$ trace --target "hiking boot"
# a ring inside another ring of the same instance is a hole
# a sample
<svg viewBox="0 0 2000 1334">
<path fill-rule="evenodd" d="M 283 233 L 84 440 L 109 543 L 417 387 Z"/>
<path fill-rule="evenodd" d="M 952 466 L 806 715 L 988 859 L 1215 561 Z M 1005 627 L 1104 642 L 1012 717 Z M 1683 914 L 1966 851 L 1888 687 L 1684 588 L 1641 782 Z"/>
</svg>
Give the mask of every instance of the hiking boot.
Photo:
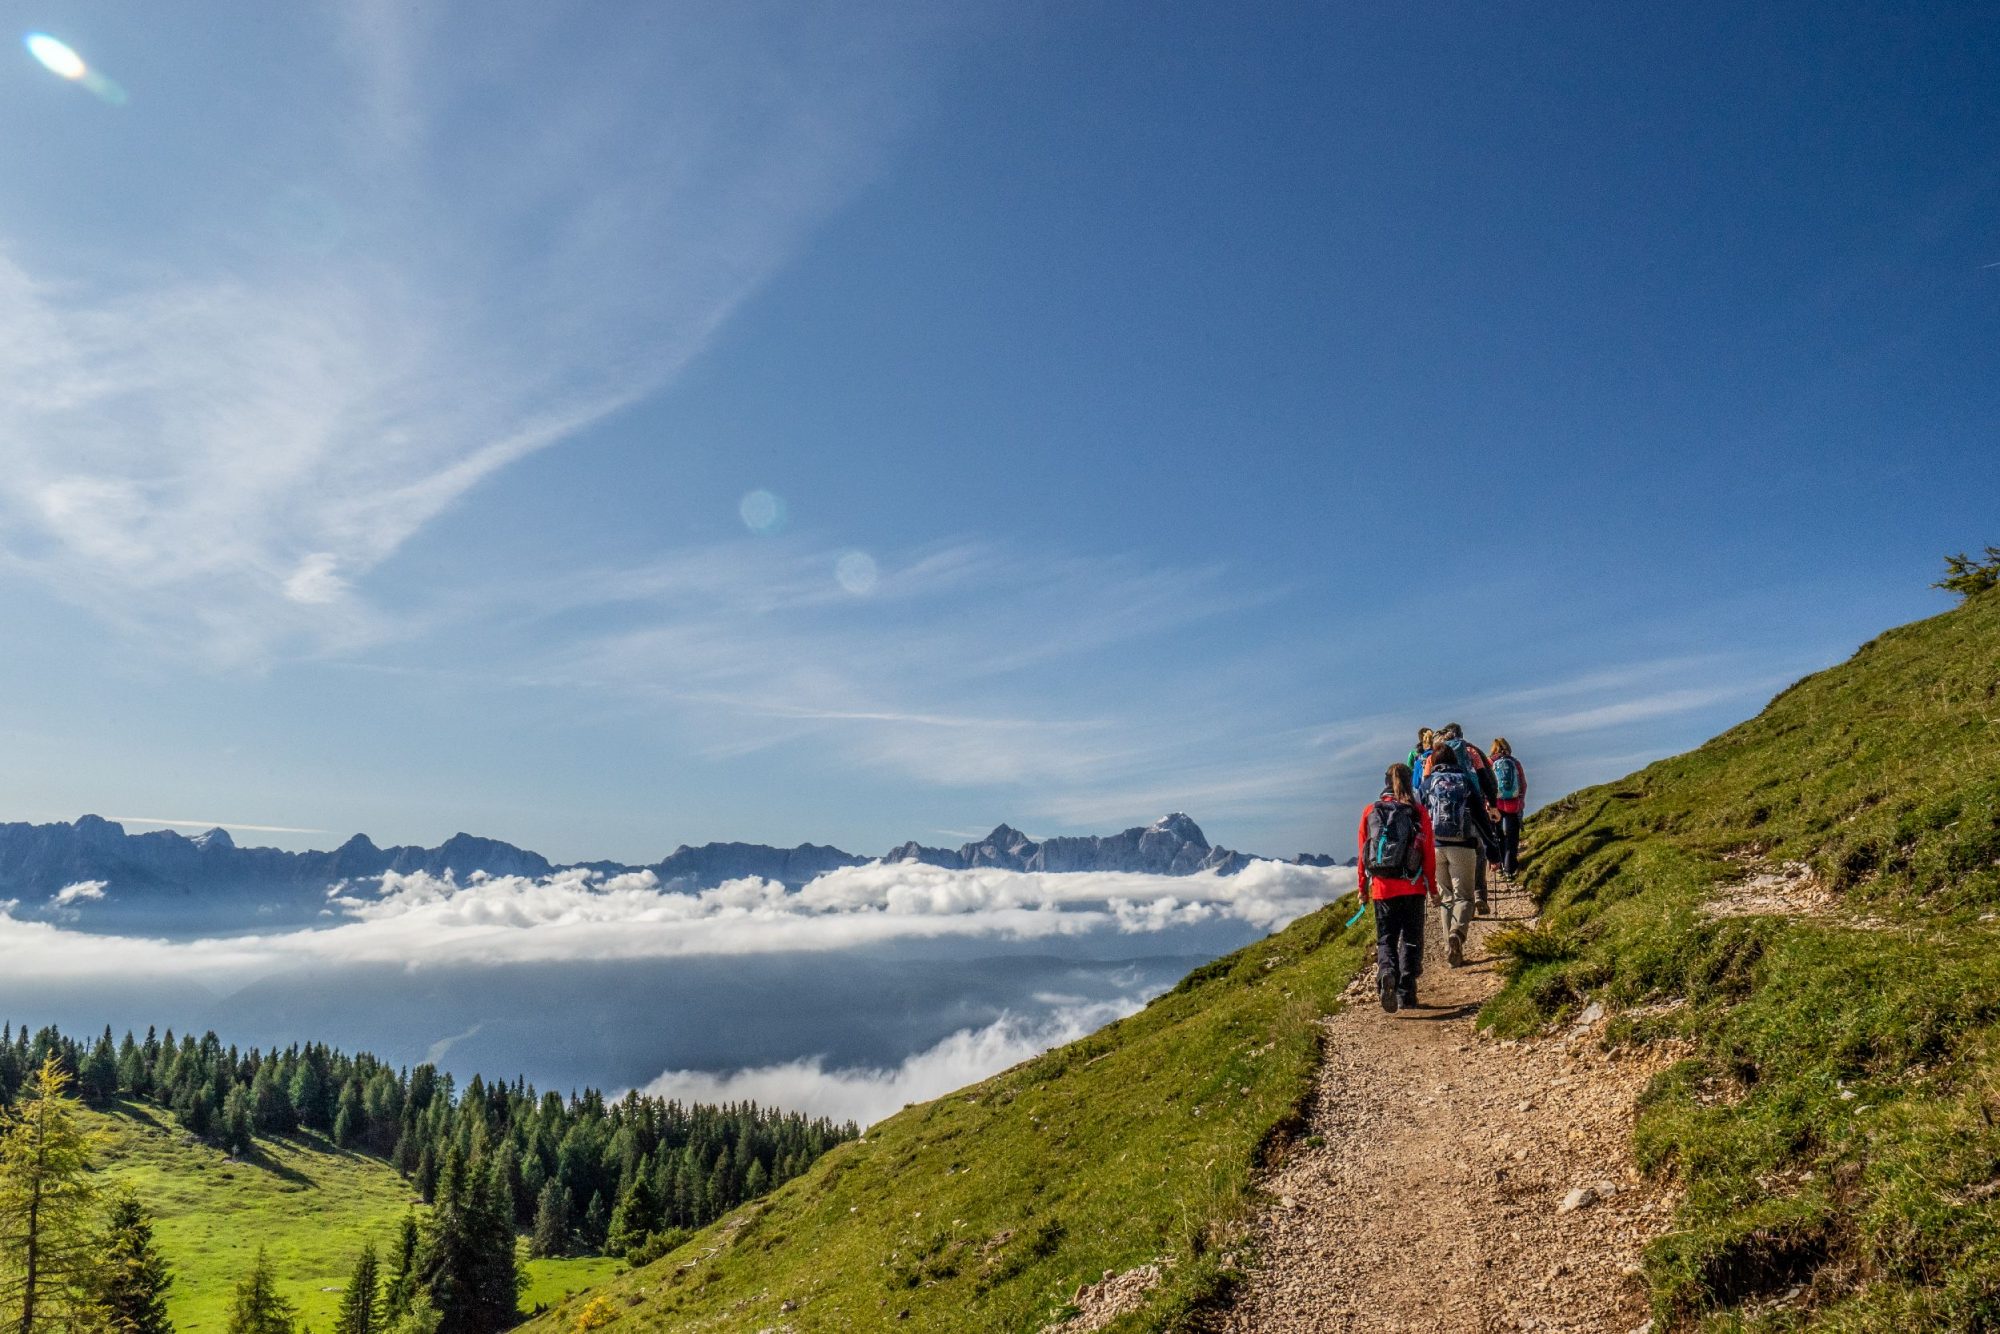
<svg viewBox="0 0 2000 1334">
<path fill-rule="evenodd" d="M 1476 916 L 1485 916 L 1489 914 L 1489 903 L 1487 897 L 1480 897 L 1475 900 L 1474 908 Z"/>
<path fill-rule="evenodd" d="M 1401 1008 L 1414 1008 L 1418 1006 L 1418 1000 L 1415 985 L 1408 985 L 1399 990 L 1399 1003 Z"/>
<path fill-rule="evenodd" d="M 1448 938 L 1447 949 L 1447 961 L 1450 966 L 1455 967 L 1463 966 L 1464 960 L 1464 953 L 1463 942 L 1456 937 Z"/>
<path fill-rule="evenodd" d="M 1378 988 L 1381 1006 L 1385 1012 L 1394 1013 L 1399 1009 L 1399 997 L 1396 979 L 1384 973 L 1378 980 Z"/>
</svg>

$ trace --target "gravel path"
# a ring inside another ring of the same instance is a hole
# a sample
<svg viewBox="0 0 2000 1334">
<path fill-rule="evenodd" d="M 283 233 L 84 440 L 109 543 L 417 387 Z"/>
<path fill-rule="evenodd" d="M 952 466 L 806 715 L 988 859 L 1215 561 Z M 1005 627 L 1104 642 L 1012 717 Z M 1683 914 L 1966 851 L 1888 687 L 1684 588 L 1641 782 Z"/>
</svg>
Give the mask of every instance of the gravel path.
<svg viewBox="0 0 2000 1334">
<path fill-rule="evenodd" d="M 1631 1169 L 1628 1150 L 1634 1097 L 1668 1056 L 1641 1059 L 1600 1049 L 1594 1023 L 1527 1043 L 1492 1041 L 1475 1034 L 1472 1017 L 1500 983 L 1484 938 L 1533 915 L 1525 895 L 1496 882 L 1492 917 L 1475 923 L 1466 966 L 1451 970 L 1433 948 L 1414 1009 L 1385 1015 L 1374 998 L 1372 968 L 1350 988 L 1348 1006 L 1327 1021 L 1327 1042 L 1307 1136 L 1265 1183 L 1271 1201 L 1253 1236 L 1259 1262 L 1219 1327 L 1234 1334 L 1304 1331 L 1441 1332 L 1525 1330 L 1622 1334 L 1645 1327 L 1646 1310 L 1636 1268 L 1641 1246 L 1663 1226 L 1671 1201 Z M 1433 912 L 1427 945 L 1441 938 Z"/>
</svg>

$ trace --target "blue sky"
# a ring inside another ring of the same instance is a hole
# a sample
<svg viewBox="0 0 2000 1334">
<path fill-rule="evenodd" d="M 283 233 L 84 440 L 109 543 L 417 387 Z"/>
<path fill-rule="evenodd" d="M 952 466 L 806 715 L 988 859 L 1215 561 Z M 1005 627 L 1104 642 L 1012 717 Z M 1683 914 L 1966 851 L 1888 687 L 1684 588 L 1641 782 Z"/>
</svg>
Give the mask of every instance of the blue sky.
<svg viewBox="0 0 2000 1334">
<path fill-rule="evenodd" d="M 7 7 L 15 29 L 60 37 L 126 94 L 120 105 L 17 54 L 0 61 L 0 606 L 0 818 L 142 817 L 225 822 L 286 846 L 488 833 L 561 857 L 655 858 L 683 841 L 955 842 L 1004 819 L 1036 832 L 1115 828 L 1186 808 L 1220 841 L 1274 854 L 1342 846 L 1374 778 L 1422 720 L 1513 736 L 1545 796 L 1697 742 L 1885 626 L 1937 611 L 1941 554 L 1998 540 L 1999 108 L 2000 21 L 1985 6 L 1549 8 L 1471 5 L 339 5 L 175 11 L 52 2 Z"/>
</svg>

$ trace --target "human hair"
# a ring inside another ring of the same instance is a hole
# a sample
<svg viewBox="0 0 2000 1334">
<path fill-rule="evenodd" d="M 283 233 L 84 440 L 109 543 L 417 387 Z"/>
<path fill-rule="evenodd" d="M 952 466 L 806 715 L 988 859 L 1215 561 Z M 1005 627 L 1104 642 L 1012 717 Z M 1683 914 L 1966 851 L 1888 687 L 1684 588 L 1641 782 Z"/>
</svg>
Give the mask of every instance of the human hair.
<svg viewBox="0 0 2000 1334">
<path fill-rule="evenodd" d="M 1436 734 L 1432 727 L 1424 726 L 1418 729 L 1417 738 L 1417 746 L 1419 750 L 1428 750 Z"/>
<path fill-rule="evenodd" d="M 1506 756 L 1511 756 L 1511 745 L 1505 737 L 1497 737 L 1493 740 L 1490 750 L 1491 756 L 1495 758 Z"/>
<path fill-rule="evenodd" d="M 1446 739 L 1454 740 L 1463 738 L 1463 730 L 1460 724 L 1454 722 L 1446 725 L 1439 734 Z"/>
<path fill-rule="evenodd" d="M 1455 768 L 1459 767 L 1456 754 L 1445 741 L 1440 740 L 1432 749 L 1429 754 L 1431 760 L 1448 767 Z"/>
<path fill-rule="evenodd" d="M 1413 798 L 1412 772 L 1408 764 L 1396 763 L 1389 766 L 1384 777 L 1385 789 L 1393 800 L 1407 800 Z"/>
</svg>

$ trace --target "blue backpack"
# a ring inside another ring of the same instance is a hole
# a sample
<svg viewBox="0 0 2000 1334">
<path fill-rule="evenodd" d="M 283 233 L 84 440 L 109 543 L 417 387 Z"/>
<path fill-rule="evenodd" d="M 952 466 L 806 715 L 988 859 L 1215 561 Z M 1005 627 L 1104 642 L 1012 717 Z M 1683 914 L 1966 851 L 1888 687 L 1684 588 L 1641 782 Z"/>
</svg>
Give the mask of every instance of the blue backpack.
<svg viewBox="0 0 2000 1334">
<path fill-rule="evenodd" d="M 1462 841 L 1473 837 L 1472 818 L 1470 812 L 1473 788 L 1471 779 L 1461 771 L 1441 769 L 1431 773 L 1426 781 L 1425 799 L 1432 821 L 1434 837 L 1441 841 Z"/>
<path fill-rule="evenodd" d="M 1498 787 L 1498 796 L 1504 799 L 1518 798 L 1521 794 L 1521 767 L 1517 761 L 1509 756 L 1495 760 L 1493 766 Z"/>
</svg>

